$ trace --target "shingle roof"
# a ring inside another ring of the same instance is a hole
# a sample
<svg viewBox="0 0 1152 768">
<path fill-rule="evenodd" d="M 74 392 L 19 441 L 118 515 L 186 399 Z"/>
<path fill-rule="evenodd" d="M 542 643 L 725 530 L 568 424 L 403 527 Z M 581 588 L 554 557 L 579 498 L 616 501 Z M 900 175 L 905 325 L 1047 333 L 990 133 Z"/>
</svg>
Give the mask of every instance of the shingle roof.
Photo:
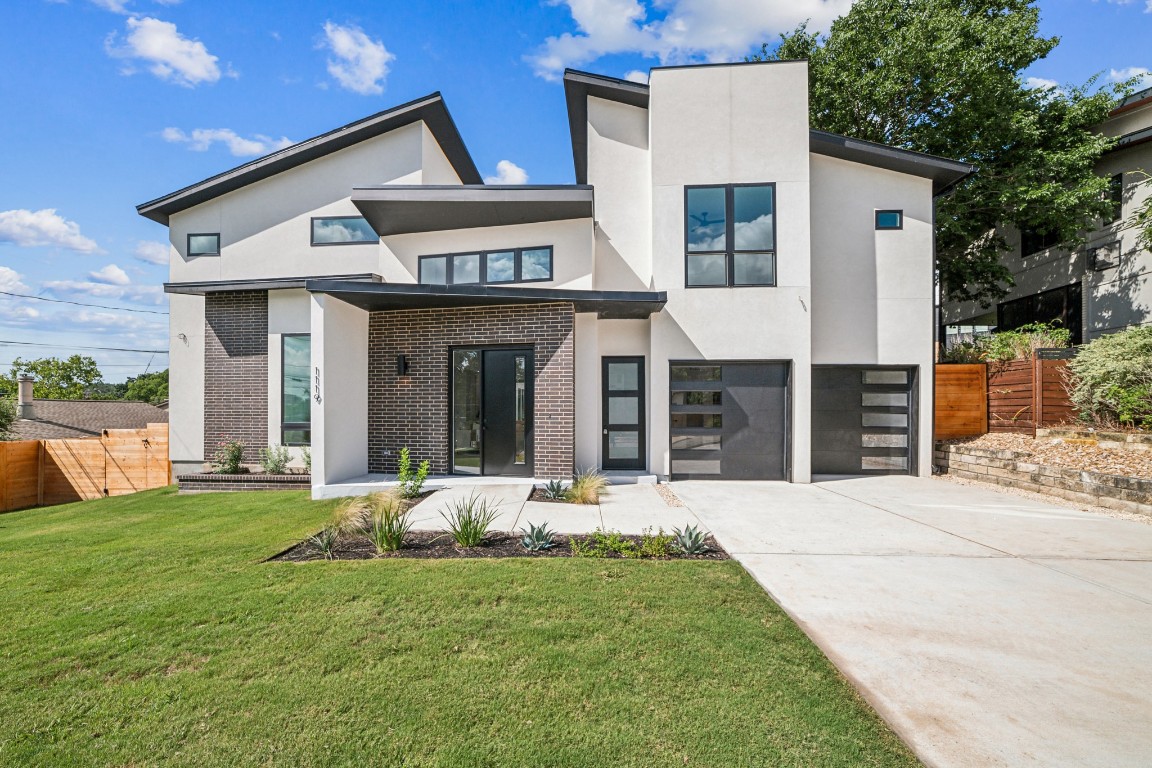
<svg viewBox="0 0 1152 768">
<path fill-rule="evenodd" d="M 34 403 L 34 419 L 18 419 L 12 423 L 12 431 L 18 439 L 50 439 L 80 437 L 98 437 L 104 429 L 143 429 L 150 423 L 168 422 L 168 412 L 149 403 L 128 401 L 68 400 L 56 400 L 36 399 Z"/>
</svg>

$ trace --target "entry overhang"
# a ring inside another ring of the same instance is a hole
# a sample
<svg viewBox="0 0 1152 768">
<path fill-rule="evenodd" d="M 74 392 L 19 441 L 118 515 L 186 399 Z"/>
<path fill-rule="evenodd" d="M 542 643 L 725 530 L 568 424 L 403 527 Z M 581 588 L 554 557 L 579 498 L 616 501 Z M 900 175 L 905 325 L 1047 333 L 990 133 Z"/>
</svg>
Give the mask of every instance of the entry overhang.
<svg viewBox="0 0 1152 768">
<path fill-rule="evenodd" d="M 386 283 L 371 283 L 339 280 L 315 279 L 307 281 L 306 288 L 310 292 L 328 295 L 367 311 L 379 311 L 413 309 L 442 309 L 484 306 L 541 304 L 560 302 L 572 303 L 577 313 L 595 313 L 603 319 L 644 319 L 662 310 L 667 300 L 666 292 L 605 291 L 477 285 L 429 285 Z"/>
<path fill-rule="evenodd" d="M 474 185 L 437 186 L 431 185 L 381 185 L 353 189 L 351 200 L 379 236 L 580 219 L 593 217 L 593 187 L 586 185 L 542 186 Z"/>
</svg>

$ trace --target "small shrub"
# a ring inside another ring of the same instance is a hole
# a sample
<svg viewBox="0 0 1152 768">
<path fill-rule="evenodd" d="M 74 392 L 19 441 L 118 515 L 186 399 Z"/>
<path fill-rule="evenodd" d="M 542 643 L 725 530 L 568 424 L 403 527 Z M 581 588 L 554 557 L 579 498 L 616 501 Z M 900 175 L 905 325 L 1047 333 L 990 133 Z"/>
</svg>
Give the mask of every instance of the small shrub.
<svg viewBox="0 0 1152 768">
<path fill-rule="evenodd" d="M 407 499 L 416 498 L 420 496 L 430 470 L 430 463 L 426 459 L 420 463 L 415 471 L 412 470 L 410 453 L 408 447 L 403 447 L 400 451 L 398 463 L 398 471 L 397 478 L 401 495 Z"/>
<path fill-rule="evenodd" d="M 305 471 L 310 474 L 311 472 L 311 465 L 312 457 L 310 447 L 304 447 L 302 450 L 302 455 Z"/>
<path fill-rule="evenodd" d="M 544 496 L 548 499 L 553 500 L 564 500 L 567 498 L 568 488 L 562 480 L 552 480 L 547 482 L 543 489 Z"/>
<path fill-rule="evenodd" d="M 617 531 L 606 531 L 602 529 L 596 529 L 585 542 L 580 542 L 574 536 L 570 541 L 570 546 L 574 556 L 583 557 L 606 557 L 621 556 L 627 558 L 640 557 L 640 547 Z"/>
<path fill-rule="evenodd" d="M 956 343 L 944 349 L 940 356 L 940 363 L 980 363 L 985 361 L 983 347 L 979 342 L 971 341 L 965 341 Z"/>
<path fill-rule="evenodd" d="M 340 531 L 336 526 L 328 526 L 315 535 L 310 538 L 310 542 L 323 554 L 326 559 L 332 559 Z"/>
<path fill-rule="evenodd" d="M 401 548 L 412 524 L 402 501 L 387 493 L 377 493 L 370 496 L 372 509 L 368 525 L 368 535 L 375 547 L 378 554 L 396 551 Z"/>
<path fill-rule="evenodd" d="M 227 474 L 236 474 L 240 472 L 245 448 L 245 444 L 241 441 L 235 440 L 227 440 L 219 443 L 216 451 L 213 456 L 213 469 L 216 473 Z"/>
<path fill-rule="evenodd" d="M 460 548 L 469 548 L 481 545 L 492 523 L 498 515 L 497 504 L 490 504 L 489 500 L 473 492 L 468 498 L 456 500 L 448 512 L 439 512 L 449 525 L 447 534 Z"/>
<path fill-rule="evenodd" d="M 673 543 L 676 549 L 686 555 L 699 555 L 707 552 L 711 549 L 705 544 L 706 534 L 693 525 L 688 525 L 682 530 L 673 528 Z"/>
<path fill-rule="evenodd" d="M 651 533 L 651 528 L 646 528 L 642 533 L 641 541 L 638 548 L 638 557 L 665 558 L 673 553 L 673 536 L 664 532 L 663 528 L 659 528 L 656 534 Z"/>
<path fill-rule="evenodd" d="M 1122 425 L 1152 430 L 1152 327 L 1145 326 L 1099 337 L 1080 348 L 1079 355 L 1068 362 L 1070 397 L 1082 420 L 1102 426 Z"/>
<path fill-rule="evenodd" d="M 983 352 L 984 360 L 1004 362 L 1020 359 L 1032 359 L 1034 350 L 1044 348 L 1068 348 L 1071 343 L 1071 335 L 1069 330 L 1054 324 L 1044 323 L 1031 323 L 1011 331 L 1001 331 L 979 339 L 975 343 Z"/>
<path fill-rule="evenodd" d="M 566 494 L 567 501 L 578 504 L 599 504 L 599 493 L 607 486 L 607 478 L 597 470 L 590 468 L 578 471 Z"/>
<path fill-rule="evenodd" d="M 524 535 L 520 542 L 526 550 L 533 551 L 544 551 L 550 549 L 556 545 L 552 542 L 553 532 L 548 529 L 547 523 L 536 526 L 529 522 L 527 531 L 523 531 Z"/>
<path fill-rule="evenodd" d="M 267 474 L 283 474 L 290 460 L 290 453 L 287 447 L 279 445 L 261 448 L 259 452 L 259 459 L 263 472 Z"/>
</svg>

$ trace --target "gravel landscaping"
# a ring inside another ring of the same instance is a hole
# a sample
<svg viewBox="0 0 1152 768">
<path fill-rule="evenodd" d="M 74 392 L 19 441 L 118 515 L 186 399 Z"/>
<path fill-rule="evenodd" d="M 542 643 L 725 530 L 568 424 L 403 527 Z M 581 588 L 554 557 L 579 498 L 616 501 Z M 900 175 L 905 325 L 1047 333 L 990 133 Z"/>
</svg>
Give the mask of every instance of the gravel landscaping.
<svg viewBox="0 0 1152 768">
<path fill-rule="evenodd" d="M 1019 454 L 1020 459 L 1047 466 L 1084 470 L 1113 475 L 1142 478 L 1152 477 L 1152 451 L 1114 449 L 1090 445 L 1040 441 L 1024 435 L 1005 433 L 990 433 L 979 437 L 942 441 L 946 443 L 988 450 L 1007 450 Z"/>
</svg>

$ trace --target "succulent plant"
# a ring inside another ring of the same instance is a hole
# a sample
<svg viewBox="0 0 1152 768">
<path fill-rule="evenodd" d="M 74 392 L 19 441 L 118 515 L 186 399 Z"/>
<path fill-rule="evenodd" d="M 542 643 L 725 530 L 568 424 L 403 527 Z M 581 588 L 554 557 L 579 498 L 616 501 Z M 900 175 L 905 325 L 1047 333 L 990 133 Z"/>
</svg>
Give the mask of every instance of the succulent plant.
<svg viewBox="0 0 1152 768">
<path fill-rule="evenodd" d="M 688 525 L 682 530 L 673 528 L 673 544 L 683 555 L 701 555 L 711 550 L 705 543 L 707 534 L 693 525 Z"/>
<path fill-rule="evenodd" d="M 525 534 L 521 540 L 522 545 L 529 551 L 543 551 L 551 548 L 556 545 L 552 542 L 553 532 L 548 529 L 548 524 L 544 523 L 538 526 L 529 522 L 527 531 L 522 532 Z"/>
<path fill-rule="evenodd" d="M 543 490 L 545 497 L 551 500 L 563 500 L 567 498 L 568 488 L 562 480 L 552 480 L 547 482 Z"/>
<path fill-rule="evenodd" d="M 332 559 L 334 555 L 334 550 L 340 531 L 338 527 L 334 526 L 327 526 L 317 534 L 309 538 L 311 542 L 323 555 L 327 559 Z"/>
</svg>

